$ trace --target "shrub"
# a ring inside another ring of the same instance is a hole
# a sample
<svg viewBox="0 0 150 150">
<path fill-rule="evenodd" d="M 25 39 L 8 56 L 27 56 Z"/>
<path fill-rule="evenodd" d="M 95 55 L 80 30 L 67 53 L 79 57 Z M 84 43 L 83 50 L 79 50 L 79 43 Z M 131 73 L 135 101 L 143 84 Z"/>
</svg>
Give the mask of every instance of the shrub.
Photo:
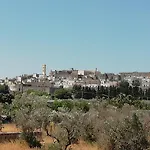
<svg viewBox="0 0 150 150">
<path fill-rule="evenodd" d="M 33 89 L 29 89 L 29 91 L 28 89 L 26 93 L 29 95 L 30 94 L 34 94 L 38 96 L 49 96 L 49 94 L 47 92 L 34 90 Z"/>
<path fill-rule="evenodd" d="M 116 98 L 110 99 L 106 102 L 109 102 L 107 103 L 114 106 L 118 108 L 122 108 L 125 104 L 128 104 L 134 106 L 138 109 L 146 110 L 150 110 L 150 104 L 148 104 L 144 102 L 143 102 L 140 100 L 135 100 L 131 98 L 128 96 L 127 97 L 121 98 Z"/>
<path fill-rule="evenodd" d="M 54 96 L 58 99 L 71 99 L 72 97 L 71 91 L 67 89 L 62 88 L 57 90 L 56 90 L 54 94 Z"/>
<path fill-rule="evenodd" d="M 94 134 L 95 130 L 94 132 L 95 126 L 94 128 L 94 123 L 92 123 L 92 121 L 88 123 L 84 126 L 84 130 L 85 132 L 84 137 L 83 137 L 85 141 L 87 141 L 91 143 L 92 142 L 96 142 L 96 134 Z"/>
<path fill-rule="evenodd" d="M 136 150 L 142 150 L 148 148 L 149 143 L 144 129 L 143 126 L 138 117 L 136 114 L 133 114 L 132 118 L 127 118 L 125 119 L 117 125 L 116 123 L 116 126 L 112 126 L 110 123 L 105 126 L 109 127 L 107 128 L 108 132 L 106 132 L 107 136 L 108 136 L 110 145 L 112 150 L 131 150 L 129 149 Z"/>
<path fill-rule="evenodd" d="M 96 115 L 96 112 L 91 112 L 91 111 L 87 113 L 86 114 L 81 116 L 82 118 L 82 124 L 81 129 L 82 127 L 81 134 L 83 139 L 88 142 L 93 143 L 91 142 L 96 142 L 97 138 L 97 133 L 95 132 L 96 126 L 96 119 L 98 119 Z"/>
<path fill-rule="evenodd" d="M 33 132 L 23 132 L 22 135 L 23 139 L 27 142 L 30 148 L 36 148 L 34 147 L 41 148 L 42 145 L 41 145 L 40 141 L 37 140 Z"/>
<path fill-rule="evenodd" d="M 63 101 L 62 102 L 62 107 L 70 111 L 73 109 L 74 105 L 75 104 L 71 101 L 69 100 L 65 100 Z"/>
<path fill-rule="evenodd" d="M 85 101 L 78 101 L 80 102 L 76 102 L 75 105 L 77 109 L 85 113 L 89 111 L 90 109 L 90 105 Z"/>
<path fill-rule="evenodd" d="M 61 107 L 62 107 L 62 102 L 60 101 L 55 100 L 52 104 L 51 109 L 57 111 L 58 111 L 58 108 Z"/>
</svg>

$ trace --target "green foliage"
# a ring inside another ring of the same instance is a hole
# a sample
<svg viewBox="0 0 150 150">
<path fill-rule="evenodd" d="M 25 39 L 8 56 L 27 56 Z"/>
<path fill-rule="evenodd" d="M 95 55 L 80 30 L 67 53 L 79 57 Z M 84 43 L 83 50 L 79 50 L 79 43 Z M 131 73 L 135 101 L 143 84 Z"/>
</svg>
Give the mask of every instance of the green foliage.
<svg viewBox="0 0 150 150">
<path fill-rule="evenodd" d="M 27 142 L 30 148 L 36 148 L 34 147 L 38 148 L 41 148 L 42 144 L 41 145 L 40 141 L 37 140 L 33 132 L 23 132 L 22 135 L 23 139 Z"/>
<path fill-rule="evenodd" d="M 60 101 L 56 100 L 52 103 L 54 104 L 51 104 L 50 108 L 53 110 L 58 111 L 59 108 L 62 108 L 66 110 L 66 111 L 70 111 L 74 109 L 74 108 L 83 112 L 88 112 L 90 108 L 90 104 L 89 106 L 88 102 L 84 101 L 79 101 L 65 100 Z"/>
<path fill-rule="evenodd" d="M 7 116 L 7 119 L 3 121 L 6 123 L 8 123 L 12 121 L 11 116 L 11 108 L 10 104 L 6 103 L 4 103 L 3 106 L 3 110 L 2 111 L 3 115 Z"/>
<path fill-rule="evenodd" d="M 71 91 L 68 89 L 61 88 L 61 89 L 56 90 L 54 94 L 54 96 L 58 99 L 71 99 L 72 97 Z"/>
<path fill-rule="evenodd" d="M 141 87 L 140 89 L 140 84 L 139 80 L 135 80 L 133 84 L 133 86 L 129 86 L 129 84 L 128 82 L 123 80 L 118 84 L 120 85 L 116 87 L 114 86 L 106 87 L 100 86 L 96 89 L 88 87 L 82 87 L 78 85 L 73 86 L 72 90 L 73 98 L 78 99 L 93 99 L 97 98 L 99 99 L 104 97 L 105 98 L 115 98 L 119 96 L 121 94 L 125 94 L 126 96 L 130 95 L 136 99 L 143 99 L 150 100 L 150 88 L 145 90 L 144 91 Z"/>
<path fill-rule="evenodd" d="M 67 110 L 70 111 L 74 108 L 74 102 L 70 100 L 63 100 L 62 103 L 62 107 Z"/>
<path fill-rule="evenodd" d="M 52 103 L 54 104 L 51 104 L 50 108 L 53 110 L 58 111 L 58 108 L 62 107 L 62 102 L 57 100 L 56 100 Z"/>
<path fill-rule="evenodd" d="M 145 98 L 145 99 L 150 100 L 150 88 L 145 91 L 145 96 L 144 94 Z"/>
<path fill-rule="evenodd" d="M 31 89 L 27 90 L 27 92 L 28 96 L 30 94 L 34 94 L 38 96 L 49 96 L 49 94 L 47 92 L 34 90 Z"/>
<path fill-rule="evenodd" d="M 77 101 L 79 102 L 75 102 L 75 106 L 77 109 L 78 110 L 79 110 L 86 113 L 87 112 L 88 112 L 90 108 L 90 104 L 89 106 L 88 102 L 84 101 Z"/>
<path fill-rule="evenodd" d="M 79 98 L 88 99 L 96 98 L 96 90 L 93 88 L 87 87 L 83 87 L 76 85 L 75 85 L 72 90 L 72 91 L 74 98 L 81 99 Z"/>
<path fill-rule="evenodd" d="M 0 85 L 0 93 L 4 94 L 8 94 L 9 92 L 9 87 L 6 85 Z"/>
<path fill-rule="evenodd" d="M 9 104 L 13 101 L 11 100 L 15 97 L 13 95 L 9 93 L 9 87 L 6 85 L 0 85 L 0 103 L 9 103 Z"/>
<path fill-rule="evenodd" d="M 135 108 L 145 110 L 150 110 L 150 104 L 148 103 L 146 103 L 140 100 L 134 100 L 132 96 L 126 96 L 128 97 L 124 96 L 126 97 L 109 99 L 108 102 L 107 100 L 108 104 L 118 107 L 116 108 L 121 108 L 126 104 L 128 104 L 135 107 Z"/>
<path fill-rule="evenodd" d="M 14 99 L 14 96 L 11 94 L 2 94 L 1 92 L 0 97 L 0 103 L 6 103 L 11 104 L 12 103 L 12 99 Z"/>
<path fill-rule="evenodd" d="M 6 103 L 11 104 L 12 103 L 12 99 L 15 97 L 13 95 L 9 93 L 9 87 L 6 85 L 0 85 L 0 103 Z"/>
<path fill-rule="evenodd" d="M 88 87 L 84 87 L 83 90 L 83 98 L 86 99 L 91 99 L 96 97 L 96 90 L 93 88 Z"/>
<path fill-rule="evenodd" d="M 39 129 L 41 128 L 44 121 L 47 120 L 48 113 L 49 115 L 51 111 L 50 108 L 47 107 L 47 99 L 45 97 L 33 95 L 32 94 L 30 95 L 23 94 L 21 98 L 20 97 L 16 97 L 11 105 L 11 115 L 13 119 L 16 123 L 19 126 L 24 130 L 22 131 L 29 132 L 36 130 L 34 129 Z"/>
<path fill-rule="evenodd" d="M 126 81 L 121 81 L 120 86 L 119 84 L 120 92 L 121 93 L 122 93 L 126 95 L 130 94 L 129 93 L 128 86 L 129 88 L 129 83 Z"/>
<path fill-rule="evenodd" d="M 72 91 L 74 98 L 78 99 L 82 98 L 82 87 L 77 85 L 74 85 L 72 89 Z"/>
<path fill-rule="evenodd" d="M 112 98 L 101 101 L 96 101 L 91 100 L 89 104 L 87 100 L 67 100 L 69 99 L 56 100 L 50 104 L 50 109 L 47 102 L 49 99 L 44 96 L 33 94 L 32 92 L 16 96 L 9 108 L 9 104 L 3 105 L 6 110 L 11 111 L 13 117 L 16 124 L 22 128 L 24 132 L 24 137 L 29 144 L 30 147 L 40 147 L 40 143 L 36 139 L 33 133 L 36 129 L 43 129 L 46 131 L 47 135 L 52 137 L 57 143 L 51 145 L 48 149 L 57 150 L 65 150 L 72 144 L 77 143 L 79 139 L 83 139 L 89 142 L 97 142 L 98 144 L 105 145 L 105 143 L 109 146 L 108 150 L 110 149 L 115 150 L 124 150 L 129 149 L 136 150 L 140 150 L 144 149 L 148 147 L 148 140 L 145 127 L 141 122 L 139 118 L 135 114 L 132 116 L 134 109 L 140 110 L 138 109 L 150 110 L 150 105 L 146 103 L 139 100 L 135 100 L 131 95 L 127 96 L 124 94 L 118 94 L 119 88 L 111 87 L 109 88 L 99 87 L 97 94 L 101 97 L 108 92 L 110 97 L 116 94 L 118 98 Z M 95 90 L 89 89 L 95 94 Z M 54 130 L 51 127 L 53 122 Z M 89 90 L 87 87 L 83 90 Z M 143 116 L 147 116 L 143 112 Z M 0 110 L 1 113 L 1 107 Z"/>
<path fill-rule="evenodd" d="M 116 87 L 112 86 L 110 86 L 109 91 L 109 95 L 107 95 L 111 98 L 116 97 L 117 96 L 117 92 Z"/>
<path fill-rule="evenodd" d="M 125 87 L 129 87 L 129 83 L 127 81 L 123 80 L 124 81 L 121 81 L 119 86 L 122 87 L 127 88 Z"/>
</svg>

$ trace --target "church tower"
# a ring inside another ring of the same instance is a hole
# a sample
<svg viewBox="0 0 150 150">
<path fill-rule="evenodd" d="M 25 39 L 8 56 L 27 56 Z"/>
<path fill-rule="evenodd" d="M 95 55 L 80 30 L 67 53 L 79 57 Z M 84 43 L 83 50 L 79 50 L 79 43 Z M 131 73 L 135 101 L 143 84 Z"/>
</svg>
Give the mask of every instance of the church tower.
<svg viewBox="0 0 150 150">
<path fill-rule="evenodd" d="M 42 67 L 42 72 L 44 79 L 46 76 L 46 64 L 43 64 Z"/>
</svg>

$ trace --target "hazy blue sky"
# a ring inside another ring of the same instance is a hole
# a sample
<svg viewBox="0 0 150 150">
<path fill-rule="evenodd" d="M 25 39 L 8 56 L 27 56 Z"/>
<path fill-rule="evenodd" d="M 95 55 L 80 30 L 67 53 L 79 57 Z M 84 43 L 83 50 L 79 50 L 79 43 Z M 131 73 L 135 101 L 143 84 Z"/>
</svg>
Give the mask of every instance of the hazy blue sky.
<svg viewBox="0 0 150 150">
<path fill-rule="evenodd" d="M 0 77 L 9 76 L 11 77 L 25 73 L 41 72 L 41 66 L 43 63 L 47 64 L 48 70 L 53 69 L 66 69 L 70 68 L 83 69 L 94 69 L 97 67 L 100 71 L 105 72 L 137 71 L 150 71 L 150 0 L 0 0 Z"/>
</svg>

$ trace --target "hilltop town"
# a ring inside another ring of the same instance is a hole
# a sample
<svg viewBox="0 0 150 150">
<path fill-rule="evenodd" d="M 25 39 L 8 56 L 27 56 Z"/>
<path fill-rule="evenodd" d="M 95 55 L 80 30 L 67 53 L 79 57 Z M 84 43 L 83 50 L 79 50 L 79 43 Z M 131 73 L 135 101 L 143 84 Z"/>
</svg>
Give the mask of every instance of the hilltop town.
<svg viewBox="0 0 150 150">
<path fill-rule="evenodd" d="M 55 90 L 61 87 L 66 88 L 71 88 L 75 85 L 80 85 L 83 87 L 87 87 L 96 88 L 100 86 L 107 87 L 117 87 L 122 80 L 123 82 L 123 80 L 128 82 L 130 86 L 132 86 L 133 81 L 138 80 L 140 88 L 145 90 L 146 89 L 150 88 L 150 72 L 122 72 L 118 74 L 110 73 L 101 73 L 97 68 L 92 70 L 77 70 L 72 68 L 68 70 L 51 70 L 48 75 L 46 74 L 47 70 L 46 71 L 46 66 L 45 63 L 42 67 L 42 72 L 41 74 L 37 73 L 29 75 L 22 75 L 11 79 L 5 78 L 7 79 L 1 79 L 0 82 L 1 85 L 5 84 L 9 86 L 10 91 L 15 92 L 17 91 L 24 92 L 30 89 L 35 90 L 42 91 L 46 92 L 50 94 L 54 93 Z"/>
</svg>

